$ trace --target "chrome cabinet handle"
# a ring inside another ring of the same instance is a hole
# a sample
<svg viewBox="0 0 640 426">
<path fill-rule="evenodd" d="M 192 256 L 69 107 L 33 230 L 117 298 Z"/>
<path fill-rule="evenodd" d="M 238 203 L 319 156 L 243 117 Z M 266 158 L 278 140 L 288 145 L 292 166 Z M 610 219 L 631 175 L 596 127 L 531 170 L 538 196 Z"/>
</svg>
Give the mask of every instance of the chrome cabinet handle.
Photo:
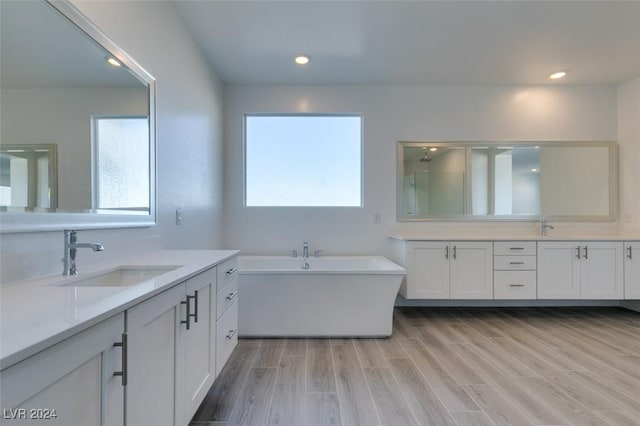
<svg viewBox="0 0 640 426">
<path fill-rule="evenodd" d="M 526 285 L 522 284 L 510 284 L 510 287 L 523 287 Z"/>
<path fill-rule="evenodd" d="M 587 260 L 588 260 L 588 246 L 585 245 L 584 250 L 584 259 Z"/>
<path fill-rule="evenodd" d="M 122 347 L 122 353 L 121 355 L 122 359 L 122 370 L 114 372 L 112 376 L 120 376 L 122 379 L 122 386 L 127 386 L 128 380 L 128 365 L 127 361 L 128 357 L 128 335 L 126 332 L 122 334 L 122 341 L 114 343 L 113 347 Z"/>
<path fill-rule="evenodd" d="M 237 296 L 238 292 L 236 291 L 237 292 L 229 293 L 226 297 L 226 299 L 230 301 L 234 299 Z"/>
<path fill-rule="evenodd" d="M 524 262 L 510 262 L 510 265 L 524 265 Z"/>
<path fill-rule="evenodd" d="M 226 339 L 231 340 L 236 334 L 238 330 L 239 329 L 235 329 L 233 330 L 229 330 L 228 334 L 226 335 Z"/>
<path fill-rule="evenodd" d="M 233 267 L 235 268 L 232 268 L 226 271 L 227 276 L 228 275 L 231 275 L 237 271 L 237 268 Z M 295 255 L 294 257 L 296 257 Z"/>
<path fill-rule="evenodd" d="M 523 250 L 526 248 L 522 247 L 510 247 L 510 250 Z"/>
<path fill-rule="evenodd" d="M 577 259 L 581 259 L 581 248 L 579 245 L 577 248 Z"/>
<path fill-rule="evenodd" d="M 445 249 L 445 259 L 449 259 L 449 246 L 446 246 Z"/>
<path fill-rule="evenodd" d="M 453 246 L 453 259 L 457 259 L 457 246 Z"/>
<path fill-rule="evenodd" d="M 633 256 L 633 251 L 632 246 L 630 246 L 626 249 L 628 250 L 628 254 L 627 256 L 629 260 L 632 260 Z"/>
</svg>

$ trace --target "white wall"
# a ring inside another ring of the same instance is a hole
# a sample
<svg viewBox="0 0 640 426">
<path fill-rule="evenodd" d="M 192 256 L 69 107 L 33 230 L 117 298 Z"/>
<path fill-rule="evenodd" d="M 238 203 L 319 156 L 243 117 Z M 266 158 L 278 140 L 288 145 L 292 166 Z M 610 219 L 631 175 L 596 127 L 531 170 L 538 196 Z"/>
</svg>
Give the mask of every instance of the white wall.
<svg viewBox="0 0 640 426">
<path fill-rule="evenodd" d="M 82 0 L 72 0 L 74 4 L 116 43 L 157 79 L 157 133 L 159 222 L 156 227 L 135 229 L 81 231 L 79 238 L 85 241 L 102 241 L 107 249 L 102 253 L 79 252 L 79 266 L 125 256 L 143 249 L 159 247 L 186 249 L 222 248 L 222 109 L 223 87 L 208 65 L 170 4 L 166 2 L 129 1 L 125 2 L 97 2 Z M 62 231 L 41 233 L 3 234 L 0 238 L 1 267 L 0 278 L 4 282 L 35 276 L 61 272 L 62 242 Z M 183 206 L 183 226 L 175 226 L 175 205 Z"/>
<path fill-rule="evenodd" d="M 640 76 L 619 86 L 617 91 L 618 97 L 617 107 L 618 111 L 618 136 L 620 165 L 621 199 L 621 221 L 623 227 L 640 228 L 640 104 Z"/>
<path fill-rule="evenodd" d="M 309 241 L 312 249 L 324 249 L 326 254 L 353 254 L 384 253 L 388 251 L 388 233 L 395 231 L 444 232 L 448 230 L 457 231 L 535 232 L 539 225 L 531 223 L 398 223 L 395 219 L 396 189 L 396 141 L 403 140 L 446 139 L 453 140 L 615 140 L 617 136 L 616 87 L 476 87 L 350 86 L 329 87 L 309 86 L 229 86 L 225 93 L 225 246 L 242 248 L 247 253 L 286 254 L 286 250 L 300 247 L 304 240 Z M 243 114 L 259 112 L 351 112 L 364 113 L 364 208 L 243 208 L 242 132 Z M 582 226 L 560 224 L 558 230 Z M 381 223 L 374 223 L 375 213 L 381 213 Z M 591 232 L 595 225 L 587 224 Z"/>
</svg>

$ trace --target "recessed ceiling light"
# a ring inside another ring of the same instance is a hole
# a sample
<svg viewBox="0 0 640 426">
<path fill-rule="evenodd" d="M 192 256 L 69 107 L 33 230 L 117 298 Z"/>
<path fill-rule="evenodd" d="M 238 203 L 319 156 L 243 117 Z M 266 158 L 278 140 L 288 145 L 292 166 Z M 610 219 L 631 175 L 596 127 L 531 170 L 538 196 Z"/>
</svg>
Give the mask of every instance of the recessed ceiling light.
<svg viewBox="0 0 640 426">
<path fill-rule="evenodd" d="M 559 71 L 552 73 L 549 77 L 550 79 L 554 79 L 554 80 L 563 78 L 564 77 L 567 75 L 567 71 Z"/>
<path fill-rule="evenodd" d="M 533 168 L 532 167 L 531 172 L 536 172 L 539 170 L 537 168 Z"/>
<path fill-rule="evenodd" d="M 109 56 L 108 56 L 104 58 L 106 59 L 106 61 L 111 65 L 115 67 L 121 67 L 121 63 L 113 57 Z"/>
<path fill-rule="evenodd" d="M 437 147 L 433 147 L 429 149 L 429 151 L 434 152 L 438 150 L 438 149 Z"/>
<path fill-rule="evenodd" d="M 305 65 L 309 63 L 311 58 L 310 57 L 309 55 L 305 54 L 299 54 L 301 55 L 297 55 L 294 59 L 294 62 L 299 65 Z"/>
<path fill-rule="evenodd" d="M 424 146 L 420 148 L 423 150 L 427 150 L 427 148 L 428 147 Z"/>
</svg>

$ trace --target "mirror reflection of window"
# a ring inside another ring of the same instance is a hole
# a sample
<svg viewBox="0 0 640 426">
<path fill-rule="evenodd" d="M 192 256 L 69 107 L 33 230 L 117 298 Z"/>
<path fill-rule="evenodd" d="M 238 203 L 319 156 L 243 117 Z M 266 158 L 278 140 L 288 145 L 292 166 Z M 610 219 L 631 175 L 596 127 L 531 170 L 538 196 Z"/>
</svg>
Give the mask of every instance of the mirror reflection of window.
<svg viewBox="0 0 640 426">
<path fill-rule="evenodd" d="M 93 118 L 94 133 L 93 152 L 94 209 L 101 210 L 123 210 L 148 212 L 149 206 L 150 171 L 148 162 L 141 163 L 139 158 L 149 158 L 149 130 L 148 117 L 108 117 L 102 116 Z"/>
</svg>

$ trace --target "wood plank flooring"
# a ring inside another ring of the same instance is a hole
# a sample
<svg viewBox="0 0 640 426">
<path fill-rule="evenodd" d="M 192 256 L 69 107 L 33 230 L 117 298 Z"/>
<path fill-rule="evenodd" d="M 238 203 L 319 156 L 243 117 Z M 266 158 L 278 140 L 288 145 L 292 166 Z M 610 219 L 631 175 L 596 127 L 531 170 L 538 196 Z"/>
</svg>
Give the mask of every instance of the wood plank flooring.
<svg viewBox="0 0 640 426">
<path fill-rule="evenodd" d="M 393 336 L 384 339 L 242 339 L 193 419 L 191 426 L 281 425 L 298 426 L 505 425 L 640 425 L 640 314 L 619 308 L 395 308 Z"/>
</svg>

